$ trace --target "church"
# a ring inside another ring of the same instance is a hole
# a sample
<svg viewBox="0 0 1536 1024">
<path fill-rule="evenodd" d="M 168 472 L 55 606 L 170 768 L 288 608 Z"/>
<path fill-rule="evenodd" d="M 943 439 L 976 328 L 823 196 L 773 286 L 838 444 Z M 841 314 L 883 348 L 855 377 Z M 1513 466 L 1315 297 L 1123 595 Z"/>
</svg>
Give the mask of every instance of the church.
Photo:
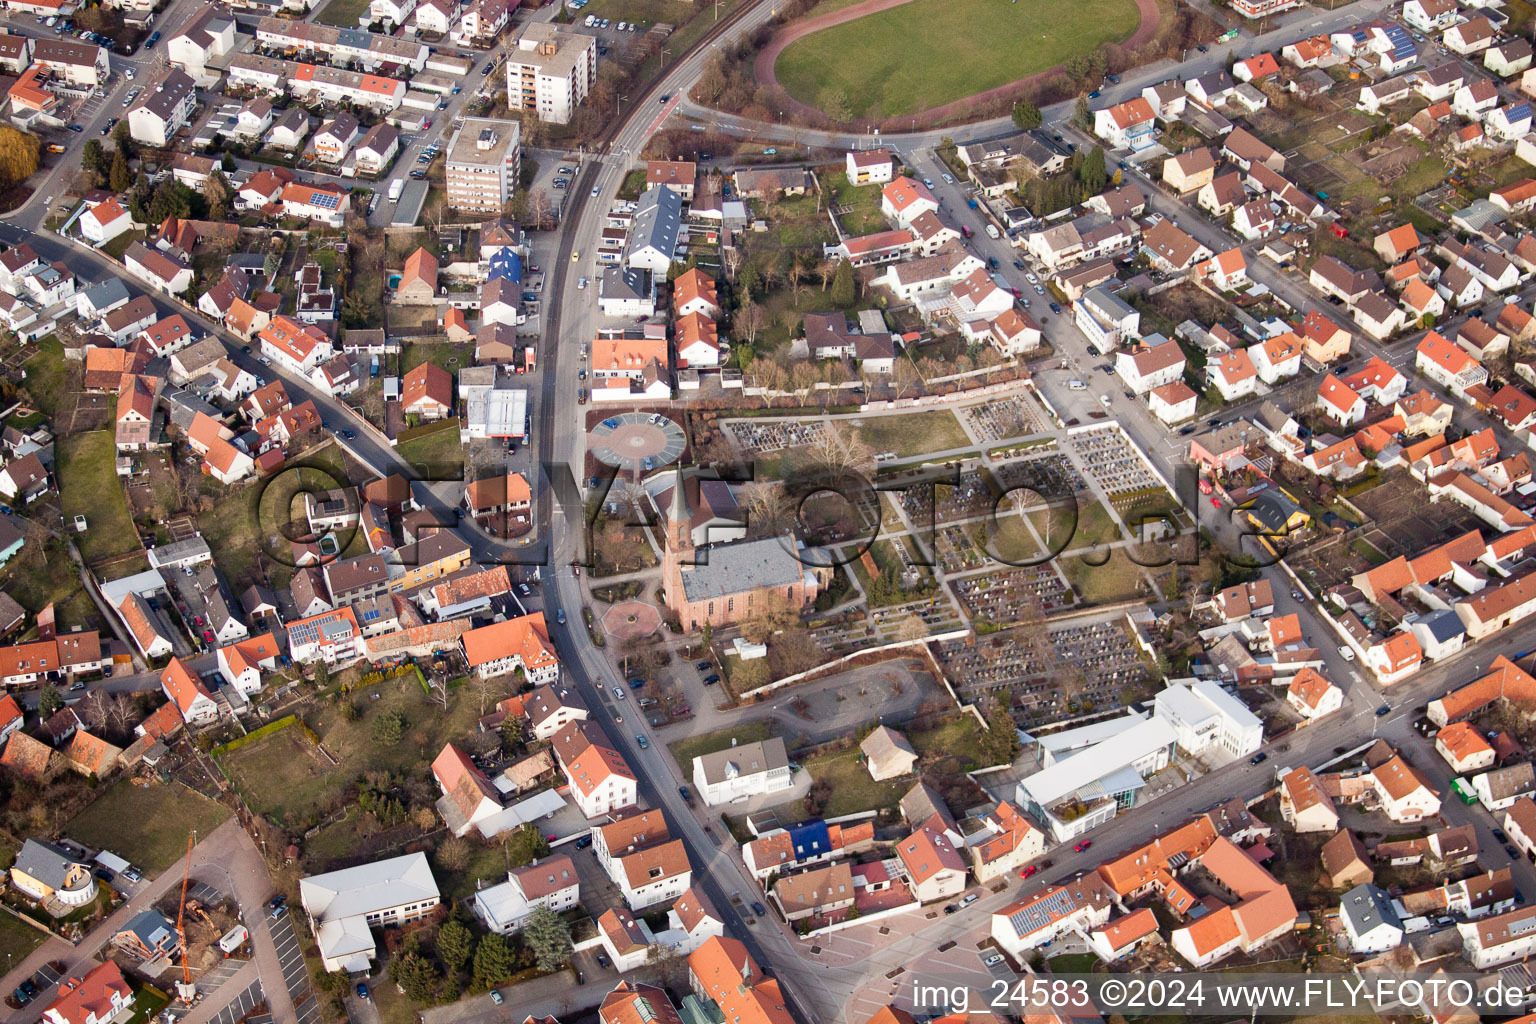
<svg viewBox="0 0 1536 1024">
<path fill-rule="evenodd" d="M 696 545 L 694 526 L 698 518 L 689 506 L 690 488 L 680 468 L 668 493 L 663 492 L 666 544 L 663 567 L 667 605 L 687 631 L 697 630 L 707 623 L 718 628 L 749 617 L 760 594 L 773 591 L 783 596 L 792 608 L 799 609 L 814 601 L 832 568 L 806 564 L 808 549 L 789 533 L 775 537 Z M 706 488 L 691 488 L 696 495 Z M 827 561 L 824 555 L 815 561 Z"/>
</svg>

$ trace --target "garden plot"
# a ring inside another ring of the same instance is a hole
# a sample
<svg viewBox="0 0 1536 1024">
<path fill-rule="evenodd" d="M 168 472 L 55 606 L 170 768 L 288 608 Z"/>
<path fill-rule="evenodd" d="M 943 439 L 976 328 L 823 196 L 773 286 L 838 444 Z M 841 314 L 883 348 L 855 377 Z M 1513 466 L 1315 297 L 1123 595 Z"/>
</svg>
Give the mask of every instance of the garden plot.
<svg viewBox="0 0 1536 1024">
<path fill-rule="evenodd" d="M 973 435 L 987 442 L 996 442 L 1009 438 L 1042 433 L 1049 429 L 1047 421 L 1038 405 L 1023 393 L 959 409 L 958 413 Z"/>
<path fill-rule="evenodd" d="M 745 420 L 739 420 L 720 424 L 734 440 L 736 445 L 744 454 L 759 455 L 781 452 L 789 449 L 826 441 L 828 427 L 823 421 L 777 421 L 762 423 Z"/>
<path fill-rule="evenodd" d="M 1037 608 L 1047 614 L 1071 606 L 1075 597 L 1052 563 L 1034 566 L 1010 568 L 952 581 L 952 585 L 956 595 L 972 618 L 996 624 L 1007 624 L 1017 620 L 1021 608 Z"/>
<path fill-rule="evenodd" d="M 1095 482 L 1105 495 L 1112 497 L 1122 494 L 1160 488 L 1164 486 L 1163 481 L 1152 469 L 1140 451 L 1125 438 L 1117 427 L 1097 428 L 1072 435 L 1070 440 L 1083 470 Z"/>
<path fill-rule="evenodd" d="M 980 469 L 971 469 L 960 474 L 958 487 L 942 484 L 932 487 L 910 487 L 902 492 L 902 507 L 916 528 L 924 531 L 928 522 L 943 523 L 960 521 L 990 514 L 995 507 L 996 495 L 991 485 L 990 474 Z"/>
</svg>

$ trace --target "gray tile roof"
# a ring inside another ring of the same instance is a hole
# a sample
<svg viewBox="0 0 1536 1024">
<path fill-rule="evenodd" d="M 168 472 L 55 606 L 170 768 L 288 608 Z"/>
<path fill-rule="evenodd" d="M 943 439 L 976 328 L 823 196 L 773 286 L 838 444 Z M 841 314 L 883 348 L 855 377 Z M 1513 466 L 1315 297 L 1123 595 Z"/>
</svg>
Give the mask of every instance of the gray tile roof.
<svg viewBox="0 0 1536 1024">
<path fill-rule="evenodd" d="M 788 547 L 790 541 L 786 538 L 765 538 L 759 540 L 713 545 L 698 550 L 695 559 L 698 564 L 683 569 L 682 578 L 685 595 L 689 601 L 716 599 L 748 592 L 760 587 L 779 587 L 792 585 L 802 579 L 806 570 L 793 550 Z"/>
</svg>

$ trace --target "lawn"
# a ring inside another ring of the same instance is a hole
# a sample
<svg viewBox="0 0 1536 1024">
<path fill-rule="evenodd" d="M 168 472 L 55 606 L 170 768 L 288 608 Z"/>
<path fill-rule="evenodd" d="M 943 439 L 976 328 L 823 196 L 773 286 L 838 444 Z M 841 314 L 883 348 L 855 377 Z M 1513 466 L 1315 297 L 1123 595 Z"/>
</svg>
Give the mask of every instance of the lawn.
<svg viewBox="0 0 1536 1024">
<path fill-rule="evenodd" d="M 845 170 L 837 169 L 824 176 L 823 180 L 834 192 L 833 202 L 839 207 L 848 207 L 848 211 L 839 213 L 839 219 L 845 231 L 854 235 L 872 234 L 887 228 L 888 224 L 880 207 L 881 190 L 879 185 L 871 184 L 856 186 L 849 182 Z"/>
<path fill-rule="evenodd" d="M 70 534 L 88 564 L 138 550 L 141 546 L 115 467 L 116 452 L 112 433 L 105 431 L 92 431 L 62 438 L 58 444 L 58 475 L 64 519 L 70 525 L 75 514 L 85 515 L 89 526 L 84 534 Z"/>
<path fill-rule="evenodd" d="M 8 913 L 0 912 L 0 952 L 8 956 L 8 963 L 18 963 L 49 938 L 47 934 L 19 920 Z"/>
<path fill-rule="evenodd" d="M 1062 568 L 1069 582 L 1076 586 L 1086 604 L 1109 603 L 1134 598 L 1137 594 L 1137 584 L 1142 579 L 1141 568 L 1131 561 L 1123 548 L 1111 549 L 1108 561 L 1103 565 L 1091 566 L 1080 557 L 1065 558 L 1062 563 Z"/>
<path fill-rule="evenodd" d="M 265 554 L 275 566 L 286 567 L 292 565 L 288 540 L 303 533 L 301 509 L 299 513 L 301 527 L 289 536 L 281 528 L 291 520 L 295 495 L 301 491 L 318 491 L 346 486 L 349 480 L 337 448 L 328 447 L 306 458 L 304 464 L 285 470 L 264 487 L 218 503 L 198 517 L 198 526 L 214 553 L 215 561 L 229 579 L 237 592 L 247 585 L 262 580 L 260 557 Z M 338 535 L 340 539 L 356 539 L 362 537 L 359 531 L 344 531 Z"/>
<path fill-rule="evenodd" d="M 397 446 L 397 453 L 429 478 L 445 479 L 456 478 L 462 474 L 463 450 L 459 437 L 459 420 L 455 418 L 433 425 L 433 429 L 411 435 L 408 431 L 405 436 L 409 439 L 400 441 Z"/>
<path fill-rule="evenodd" d="M 820 816 L 828 819 L 864 811 L 895 807 L 901 798 L 911 787 L 911 778 L 904 778 L 893 781 L 877 782 L 871 778 L 858 749 L 852 749 L 807 760 L 802 766 L 816 782 L 824 782 L 831 788 L 827 802 Z M 795 821 L 810 817 L 802 800 L 783 806 L 781 820 Z"/>
<path fill-rule="evenodd" d="M 366 13 L 370 5 L 369 0 L 329 0 L 312 20 L 317 23 L 338 27 L 356 29 L 359 24 L 359 17 Z"/>
<path fill-rule="evenodd" d="M 189 830 L 194 830 L 204 838 L 231 815 L 229 809 L 176 783 L 138 787 L 124 780 L 108 788 L 89 806 L 68 823 L 65 832 L 70 836 L 91 846 L 109 850 L 131 861 L 149 875 L 159 874 L 184 855 Z"/>
<path fill-rule="evenodd" d="M 1102 502 L 1096 501 L 1086 507 L 1078 509 L 1075 531 L 1062 551 L 1112 542 L 1122 539 L 1118 526 L 1111 518 Z M 1053 547 L 1059 543 L 1059 537 L 1048 535 L 1047 530 L 1064 530 L 1070 525 L 1069 516 L 1061 509 L 1053 506 L 1050 510 L 1041 510 L 1028 513 L 1032 522 Z"/>
<path fill-rule="evenodd" d="M 64 357 L 62 347 L 55 336 L 51 335 L 38 343 L 35 350 L 25 361 L 24 368 L 27 376 L 25 387 L 39 411 L 52 420 L 62 400 L 67 381 L 69 366 Z"/>
<path fill-rule="evenodd" d="M 481 710 L 473 685 L 461 688 L 450 697 L 448 711 L 429 703 L 414 674 L 385 680 L 350 695 L 362 713 L 351 722 L 333 705 L 323 705 L 306 719 L 326 749 L 341 762 L 335 767 L 323 757 L 297 727 L 286 728 L 221 756 L 221 763 L 253 808 L 286 827 L 316 821 L 333 807 L 351 782 L 370 769 L 405 774 L 418 772 L 440 752 L 445 742 L 472 732 Z M 386 714 L 401 714 L 407 723 L 400 742 L 386 745 L 375 741 L 372 730 L 375 721 Z M 492 692 L 496 700 L 508 695 L 499 688 Z"/>
<path fill-rule="evenodd" d="M 669 749 L 685 776 L 691 777 L 693 758 L 728 748 L 734 738 L 739 745 L 769 739 L 773 734 L 771 724 L 763 721 L 754 721 L 711 733 L 686 738 L 669 744 Z"/>
<path fill-rule="evenodd" d="M 794 98 L 841 116 L 878 118 L 917 113 L 1055 67 L 1072 56 L 1090 53 L 1102 43 L 1128 39 L 1140 22 L 1133 0 L 1085 0 L 1070 4 L 1033 0 L 1022 3 L 976 2 L 957 4 L 941 0 L 914 1 L 819 31 L 790 44 L 778 58 L 774 73 Z"/>
<path fill-rule="evenodd" d="M 426 362 L 431 362 L 447 370 L 456 377 L 460 368 L 473 365 L 475 345 L 471 344 L 455 344 L 445 343 L 418 343 L 407 345 L 402 349 L 400 356 L 400 366 L 402 374 Z"/>
<path fill-rule="evenodd" d="M 29 531 L 27 544 L 0 572 L 0 588 L 34 615 L 50 603 L 62 604 L 75 594 L 85 595 L 75 565 L 68 556 L 62 540 L 46 541 L 34 531 Z"/>
<path fill-rule="evenodd" d="M 924 412 L 907 412 L 899 414 L 842 421 L 837 424 L 840 430 L 855 429 L 857 438 L 877 455 L 893 451 L 898 459 L 967 446 L 969 439 L 953 413 L 946 409 Z"/>
</svg>

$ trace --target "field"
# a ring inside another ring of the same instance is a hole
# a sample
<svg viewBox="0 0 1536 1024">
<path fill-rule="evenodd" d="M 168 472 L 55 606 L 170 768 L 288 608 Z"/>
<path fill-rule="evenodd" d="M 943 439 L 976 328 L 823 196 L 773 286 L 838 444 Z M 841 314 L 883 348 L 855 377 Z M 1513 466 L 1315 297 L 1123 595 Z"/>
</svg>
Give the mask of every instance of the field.
<svg viewBox="0 0 1536 1024">
<path fill-rule="evenodd" d="M 18 963 L 50 937 L 45 933 L 24 923 L 8 913 L 0 913 L 0 951 L 7 955 L 9 963 Z"/>
<path fill-rule="evenodd" d="M 221 756 L 221 763 L 254 809 L 289 827 L 331 811 L 351 782 L 367 771 L 412 772 L 435 757 L 447 740 L 472 732 L 481 708 L 470 686 L 451 696 L 448 711 L 429 703 L 414 674 L 389 679 L 353 692 L 350 698 L 362 711 L 354 721 L 349 721 L 331 704 L 308 720 L 326 750 L 341 762 L 335 767 L 309 742 L 298 727 L 289 727 Z M 373 740 L 373 723 L 386 714 L 400 714 L 406 723 L 401 741 L 387 746 Z M 507 695 L 500 688 L 494 690 L 495 700 Z"/>
<path fill-rule="evenodd" d="M 140 545 L 123 490 L 116 476 L 115 465 L 116 455 L 112 433 L 105 431 L 94 431 L 62 438 L 58 445 L 58 471 L 62 509 L 67 525 L 77 513 L 86 516 L 88 528 L 84 534 L 71 534 L 86 561 L 92 563 L 138 550 Z"/>
<path fill-rule="evenodd" d="M 359 17 L 367 11 L 370 5 L 368 0 L 329 0 L 313 18 L 316 23 L 338 27 L 356 29 Z"/>
<path fill-rule="evenodd" d="M 946 409 L 926 412 L 907 412 L 902 414 L 877 417 L 865 417 L 858 421 L 838 421 L 839 430 L 854 429 L 859 440 L 870 448 L 874 454 L 893 452 L 901 458 L 968 446 L 970 440 L 953 414 Z"/>
<path fill-rule="evenodd" d="M 69 822 L 65 830 L 68 835 L 91 846 L 107 849 L 131 861 L 149 875 L 161 873 L 185 853 L 188 830 L 194 830 L 204 838 L 231 814 L 229 809 L 177 784 L 137 787 L 124 780 L 105 790 L 97 800 Z"/>
<path fill-rule="evenodd" d="M 768 739 L 774 734 L 768 722 L 757 721 L 698 736 L 694 736 L 671 743 L 669 749 L 685 776 L 691 777 L 693 758 L 728 748 L 733 738 L 740 744 L 750 743 Z"/>
<path fill-rule="evenodd" d="M 459 437 L 459 421 L 455 418 L 431 425 L 431 429 L 419 428 L 421 432 L 413 435 L 407 432 L 397 446 L 397 453 L 430 478 L 446 479 L 456 478 L 462 473 L 463 459 L 463 449 Z"/>
<path fill-rule="evenodd" d="M 1132 0 L 1085 0 L 1070 4 L 1031 0 L 1020 3 L 951 3 L 941 0 L 916 0 L 817 32 L 791 43 L 776 60 L 775 76 L 794 98 L 839 116 L 879 118 L 917 113 L 1053 68 L 1072 56 L 1090 53 L 1102 43 L 1126 40 L 1139 25 L 1139 13 Z"/>
</svg>

